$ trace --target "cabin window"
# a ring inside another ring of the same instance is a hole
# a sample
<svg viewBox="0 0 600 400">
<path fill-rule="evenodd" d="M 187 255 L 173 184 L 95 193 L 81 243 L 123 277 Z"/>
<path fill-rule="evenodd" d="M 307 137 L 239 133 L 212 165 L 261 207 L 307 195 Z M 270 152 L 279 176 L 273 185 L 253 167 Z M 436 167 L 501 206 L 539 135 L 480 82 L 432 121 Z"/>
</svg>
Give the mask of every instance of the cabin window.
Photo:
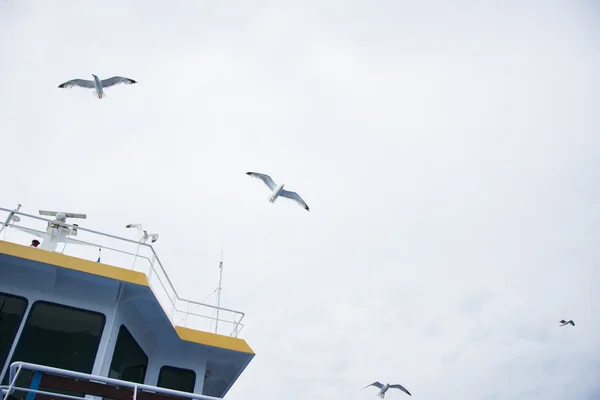
<svg viewBox="0 0 600 400">
<path fill-rule="evenodd" d="M 157 386 L 159 387 L 193 393 L 195 387 L 196 377 L 196 373 L 192 370 L 174 367 L 165 365 L 161 369 L 159 374 Z"/>
<path fill-rule="evenodd" d="M 36 301 L 32 306 L 10 363 L 20 361 L 44 365 L 91 374 L 105 323 L 105 316 L 100 313 L 43 301 Z M 18 386 L 27 385 L 32 373 L 20 373 Z M 4 376 L 4 384 L 8 382 L 9 373 Z"/>
<path fill-rule="evenodd" d="M 121 325 L 116 342 L 110 367 L 109 378 L 124 380 L 137 383 L 144 383 L 148 362 L 148 357 L 125 326 Z"/>
<path fill-rule="evenodd" d="M 3 293 L 0 293 L 0 370 L 2 369 L 7 360 L 8 356 L 16 335 L 20 326 L 27 308 L 28 302 L 26 298 Z"/>
</svg>

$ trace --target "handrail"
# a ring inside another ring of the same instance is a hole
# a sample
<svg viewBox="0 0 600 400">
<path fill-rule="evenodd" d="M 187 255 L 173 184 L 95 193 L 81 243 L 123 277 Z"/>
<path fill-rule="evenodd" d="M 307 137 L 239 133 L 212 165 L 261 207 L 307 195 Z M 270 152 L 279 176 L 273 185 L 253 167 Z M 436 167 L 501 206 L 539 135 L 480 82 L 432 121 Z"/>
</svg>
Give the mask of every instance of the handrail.
<svg viewBox="0 0 600 400">
<path fill-rule="evenodd" d="M 16 390 L 20 390 L 29 392 L 46 394 L 39 391 L 15 386 L 19 373 L 24 369 L 45 373 L 67 377 L 75 379 L 80 379 L 133 389 L 136 394 L 139 390 L 148 391 L 160 394 L 199 400 L 223 400 L 215 397 L 165 388 L 110 378 L 102 376 L 89 374 L 46 366 L 17 361 L 10 364 L 9 377 L 9 385 L 0 387 L 5 394 L 4 400 Z M 51 392 L 51 395 L 70 399 L 81 399 L 81 397 L 76 397 L 64 394 Z"/>
<path fill-rule="evenodd" d="M 187 324 L 187 315 L 191 315 L 211 319 L 213 318 L 198 314 L 190 310 L 190 305 L 206 307 L 210 309 L 234 313 L 233 321 L 227 321 L 219 318 L 219 321 L 229 322 L 233 324 L 234 328 L 230 336 L 237 336 L 243 327 L 242 321 L 245 317 L 245 313 L 240 311 L 195 301 L 180 297 L 165 270 L 161 261 L 153 247 L 149 244 L 110 234 L 86 228 L 79 225 L 74 225 L 64 222 L 57 222 L 62 226 L 97 235 L 136 245 L 145 248 L 151 252 L 152 260 L 149 258 L 136 253 L 135 258 L 142 258 L 148 260 L 151 268 L 150 273 L 154 270 L 156 265 L 158 265 L 158 270 L 167 282 L 169 288 L 168 290 L 159 274 L 158 279 L 171 304 L 171 313 L 167 312 L 169 319 L 174 318 L 176 312 L 185 314 L 185 324 Z M 18 215 L 50 223 L 57 223 L 54 220 L 26 213 L 16 210 L 12 210 L 0 207 L 0 211 L 9 212 L 9 219 L 11 215 Z M 8 223 L 0 222 L 0 226 L 8 227 L 19 226 L 12 223 L 7 218 Z M 187 310 L 180 309 L 177 305 L 178 301 L 187 304 Z M 101 248 L 110 249 L 109 247 L 87 242 L 89 244 L 96 245 Z M 119 252 L 132 255 L 132 253 L 114 249 Z M 241 317 L 236 321 L 235 314 Z M 171 297 L 170 291 L 172 291 L 174 298 Z M 171 321 L 175 326 L 175 321 Z M 41 234 L 46 232 L 39 231 Z M 152 276 L 148 276 L 149 280 Z"/>
<path fill-rule="evenodd" d="M 98 246 L 104 249 L 106 249 L 120 253 L 129 255 L 133 256 L 137 256 L 134 254 L 136 253 L 128 252 L 103 245 L 98 245 L 94 243 L 78 240 L 82 243 L 90 245 Z M 0 225 L 3 225 L 7 227 L 18 226 L 17 224 L 11 223 L 5 224 L 4 222 L 0 222 Z M 150 265 L 152 262 L 148 257 L 144 256 L 138 254 L 137 257 L 147 260 Z M 28 228 L 39 233 L 41 233 L 45 234 L 46 232 L 31 228 Z M 2 209 L 0 208 L 0 210 L 4 210 Z M 77 228 L 79 228 L 78 225 Z"/>
</svg>

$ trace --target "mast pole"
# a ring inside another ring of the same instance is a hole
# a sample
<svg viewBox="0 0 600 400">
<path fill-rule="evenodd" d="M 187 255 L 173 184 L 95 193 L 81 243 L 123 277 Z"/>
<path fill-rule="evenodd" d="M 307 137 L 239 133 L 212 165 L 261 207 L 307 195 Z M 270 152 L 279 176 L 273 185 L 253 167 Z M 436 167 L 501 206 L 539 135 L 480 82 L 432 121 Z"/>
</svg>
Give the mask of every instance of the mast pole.
<svg viewBox="0 0 600 400">
<path fill-rule="evenodd" d="M 215 333 L 218 333 L 219 312 L 220 308 L 220 302 L 222 285 L 223 267 L 223 252 L 221 252 L 221 260 L 219 264 L 220 274 L 219 281 L 219 285 L 217 289 L 217 311 L 216 318 Z"/>
</svg>

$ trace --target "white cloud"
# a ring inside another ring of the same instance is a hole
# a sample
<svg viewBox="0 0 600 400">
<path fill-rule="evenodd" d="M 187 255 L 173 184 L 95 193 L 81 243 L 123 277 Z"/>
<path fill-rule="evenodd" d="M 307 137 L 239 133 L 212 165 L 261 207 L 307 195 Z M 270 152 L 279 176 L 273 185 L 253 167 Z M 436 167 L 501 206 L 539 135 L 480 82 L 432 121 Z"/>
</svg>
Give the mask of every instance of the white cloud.
<svg viewBox="0 0 600 400">
<path fill-rule="evenodd" d="M 1 196 L 3 208 L 22 202 L 26 210 L 57 208 L 88 212 L 89 227 L 121 234 L 124 223 L 139 222 L 162 237 L 156 248 L 180 291 L 189 296 L 210 293 L 217 282 L 219 252 L 224 249 L 226 261 L 224 296 L 229 306 L 247 312 L 245 336 L 258 355 L 227 397 L 297 398 L 337 396 L 369 400 L 375 392 L 357 390 L 375 380 L 400 381 L 418 398 L 537 399 L 597 397 L 600 356 L 596 333 L 600 328 L 596 242 L 600 232 L 598 173 L 599 43 L 592 2 L 469 3 L 462 6 L 442 2 L 340 1 L 279 2 L 105 1 L 99 2 L 8 1 L 0 3 L 0 41 L 2 164 L 11 170 Z M 91 76 L 127 75 L 139 81 L 136 86 L 111 88 L 102 102 L 82 90 L 61 91 L 55 86 L 71 78 Z M 264 186 L 243 174 L 250 170 L 265 172 L 302 194 L 312 210 L 309 214 L 289 200 L 269 204 Z M 578 326 L 558 329 L 556 320 L 574 319 Z M 68 178 L 67 191 L 56 184 Z"/>
</svg>

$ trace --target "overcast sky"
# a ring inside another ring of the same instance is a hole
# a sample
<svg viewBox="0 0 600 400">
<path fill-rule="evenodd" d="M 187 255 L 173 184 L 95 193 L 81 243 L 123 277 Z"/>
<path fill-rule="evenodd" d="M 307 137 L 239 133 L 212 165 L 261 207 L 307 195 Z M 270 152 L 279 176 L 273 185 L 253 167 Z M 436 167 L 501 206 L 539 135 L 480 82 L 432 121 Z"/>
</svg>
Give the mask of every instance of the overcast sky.
<svg viewBox="0 0 600 400">
<path fill-rule="evenodd" d="M 600 156 L 600 50 L 599 7 L 595 1 L 354 1 L 54 0 L 4 0 L 0 2 L 0 144 L 4 174 L 0 206 L 34 213 L 43 208 L 88 213 L 87 227 L 123 236 L 132 234 L 123 225 L 135 221 L 161 236 L 155 247 L 180 293 L 201 301 L 217 287 L 219 254 L 225 252 L 224 305 L 247 312 L 244 337 L 258 354 L 227 396 L 231 399 L 301 400 L 337 397 L 354 400 L 373 400 L 377 389 L 358 390 L 375 380 L 403 383 L 417 399 L 598 399 L 600 395 L 600 256 Z M 104 78 L 120 74 L 140 81 L 138 85 L 108 88 L 102 101 L 85 89 L 58 90 L 57 85 L 72 78 L 91 79 L 92 72 Z M 261 171 L 303 195 L 311 212 L 284 198 L 270 205 L 268 188 L 244 172 Z M 576 327 L 557 327 L 561 318 L 576 320 Z M 400 392 L 389 393 L 388 400 L 408 398 Z"/>
</svg>

